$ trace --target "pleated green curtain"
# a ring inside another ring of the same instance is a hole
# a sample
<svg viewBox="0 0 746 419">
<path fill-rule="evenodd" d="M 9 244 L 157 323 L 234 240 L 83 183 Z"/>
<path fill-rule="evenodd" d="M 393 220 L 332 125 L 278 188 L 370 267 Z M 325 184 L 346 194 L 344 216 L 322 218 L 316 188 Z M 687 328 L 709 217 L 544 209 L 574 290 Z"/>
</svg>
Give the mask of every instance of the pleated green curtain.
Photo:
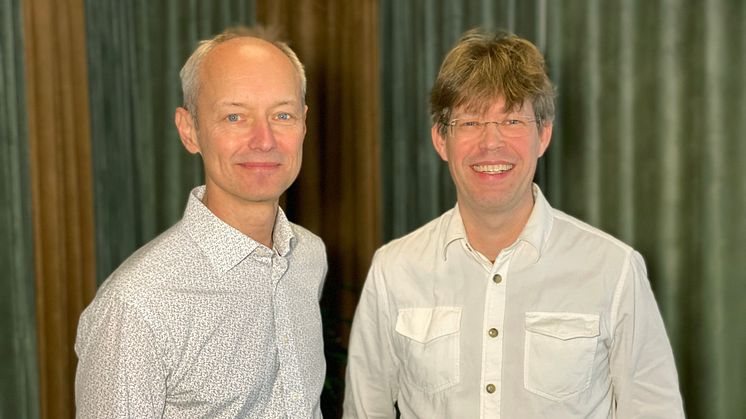
<svg viewBox="0 0 746 419">
<path fill-rule="evenodd" d="M 474 26 L 508 29 L 535 42 L 546 54 L 551 77 L 558 86 L 558 111 L 552 144 L 540 165 L 537 180 L 553 205 L 615 235 L 639 249 L 646 259 L 650 278 L 674 349 L 688 418 L 723 419 L 743 417 L 746 407 L 746 327 L 740 324 L 746 313 L 746 257 L 746 142 L 741 138 L 746 128 L 746 6 L 741 0 L 686 1 L 682 0 L 546 1 L 514 1 L 470 0 L 459 2 L 381 0 L 383 232 L 384 241 L 412 230 L 453 205 L 456 198 L 446 166 L 436 156 L 430 142 L 427 96 L 443 56 L 462 31 Z"/>
<path fill-rule="evenodd" d="M 548 2 L 548 51 L 554 78 L 559 86 L 558 136 L 547 157 L 549 188 L 554 204 L 632 243 L 646 258 L 650 277 L 674 348 L 687 411 L 690 418 L 741 418 L 746 410 L 742 393 L 746 386 L 746 330 L 741 323 L 746 307 L 740 300 L 746 297 L 746 216 L 742 213 L 746 200 L 746 146 L 741 138 L 746 127 L 746 6 L 739 0 L 699 1 L 666 1 L 562 2 Z"/>
<path fill-rule="evenodd" d="M 173 122 L 174 109 L 181 104 L 180 68 L 199 40 L 208 38 L 230 26 L 252 24 L 255 20 L 254 0 L 182 0 L 148 1 L 86 0 L 87 42 L 91 106 L 94 200 L 96 219 L 97 278 L 100 283 L 125 259 L 135 250 L 181 218 L 189 190 L 203 182 L 200 157 L 188 154 L 181 144 Z"/>
<path fill-rule="evenodd" d="M 24 65 L 23 32 L 20 0 L 2 0 L 0 4 L 0 266 L 2 273 L 0 277 L 0 333 L 3 337 L 0 341 L 0 417 L 15 418 L 37 418 L 39 414 L 38 369 L 36 353 L 33 252 L 29 179 L 29 161 L 26 122 L 26 107 L 24 87 Z"/>
</svg>

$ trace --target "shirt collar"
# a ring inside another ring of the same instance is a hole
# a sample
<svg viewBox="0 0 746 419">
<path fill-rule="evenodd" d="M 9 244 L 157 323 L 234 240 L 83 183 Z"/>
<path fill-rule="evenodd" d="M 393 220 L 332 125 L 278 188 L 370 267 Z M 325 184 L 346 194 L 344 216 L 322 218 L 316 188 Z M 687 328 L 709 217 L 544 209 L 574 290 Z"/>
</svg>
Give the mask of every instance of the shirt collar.
<svg viewBox="0 0 746 419">
<path fill-rule="evenodd" d="M 202 202 L 205 191 L 205 185 L 194 188 L 190 193 L 184 215 L 183 220 L 187 228 L 188 233 L 201 249 L 221 275 L 226 273 L 259 248 L 267 248 L 228 224 L 213 214 Z M 292 249 L 295 237 L 291 226 L 282 209 L 278 208 L 273 231 L 273 245 L 279 255 L 286 256 Z"/>
<path fill-rule="evenodd" d="M 278 209 L 273 230 L 273 246 L 279 255 L 284 257 L 288 255 L 294 247 L 297 240 L 293 232 L 291 223 L 288 220 L 282 208 L 278 207 Z"/>
<path fill-rule="evenodd" d="M 533 253 L 533 264 L 538 261 L 544 249 L 553 225 L 553 219 L 552 209 L 538 185 L 533 184 L 534 205 L 531 214 L 518 240 L 529 244 Z"/>
<path fill-rule="evenodd" d="M 443 261 L 447 259 L 447 252 L 449 245 L 461 240 L 468 242 L 466 235 L 464 226 L 459 207 L 458 202 L 450 212 L 450 214 L 446 214 L 446 224 L 445 233 L 443 237 L 442 250 Z"/>
<path fill-rule="evenodd" d="M 551 231 L 553 223 L 552 209 L 539 187 L 535 184 L 533 185 L 534 205 L 531 214 L 524 228 L 518 238 L 516 242 L 524 242 L 529 245 L 533 255 L 533 263 L 536 263 L 541 255 L 542 251 Z M 450 213 L 445 215 L 448 217 L 442 244 L 442 256 L 445 261 L 447 254 L 447 250 L 450 244 L 462 239 L 468 244 L 462 218 L 459 210 L 458 203 Z"/>
</svg>

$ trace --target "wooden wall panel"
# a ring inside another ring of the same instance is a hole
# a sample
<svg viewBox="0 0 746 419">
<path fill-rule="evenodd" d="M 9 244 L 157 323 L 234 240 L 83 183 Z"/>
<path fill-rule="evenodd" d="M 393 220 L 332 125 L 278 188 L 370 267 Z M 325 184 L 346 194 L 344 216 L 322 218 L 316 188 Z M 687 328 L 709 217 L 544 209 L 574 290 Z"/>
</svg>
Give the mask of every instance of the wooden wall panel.
<svg viewBox="0 0 746 419">
<path fill-rule="evenodd" d="M 83 0 L 25 0 L 24 5 L 24 30 L 26 45 L 27 105 L 35 255 L 37 330 L 40 379 L 41 418 L 70 418 L 74 415 L 73 384 L 76 362 L 73 346 L 78 318 L 86 302 L 90 301 L 95 291 L 94 229 L 90 153 L 89 114 L 85 46 Z"/>
<path fill-rule="evenodd" d="M 329 390 L 325 392 L 322 405 L 326 417 L 338 417 L 340 413 L 346 350 L 350 324 L 361 288 L 373 253 L 380 244 L 379 99 L 379 61 L 378 0 L 347 1 L 343 0 L 257 0 L 257 22 L 280 27 L 306 67 L 308 82 L 308 132 L 305 145 L 303 166 L 299 178 L 287 194 L 286 207 L 290 219 L 312 230 L 323 238 L 327 247 L 329 267 L 322 304 L 325 326 Z"/>
</svg>

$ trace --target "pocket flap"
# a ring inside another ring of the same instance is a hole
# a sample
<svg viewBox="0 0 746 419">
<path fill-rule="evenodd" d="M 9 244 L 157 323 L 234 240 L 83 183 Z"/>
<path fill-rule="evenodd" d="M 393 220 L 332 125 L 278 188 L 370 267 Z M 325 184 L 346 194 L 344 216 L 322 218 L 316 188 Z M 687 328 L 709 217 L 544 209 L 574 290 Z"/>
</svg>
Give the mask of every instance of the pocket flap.
<svg viewBox="0 0 746 419">
<path fill-rule="evenodd" d="M 431 308 L 415 308 L 399 309 L 395 329 L 397 333 L 421 343 L 426 343 L 438 337 L 448 335 L 457 332 L 460 327 L 461 307 L 435 307 Z"/>
<path fill-rule="evenodd" d="M 525 330 L 565 340 L 576 338 L 589 337 L 595 337 L 600 334 L 599 323 L 599 315 L 595 314 L 569 313 L 551 312 L 527 312 L 525 316 Z"/>
</svg>

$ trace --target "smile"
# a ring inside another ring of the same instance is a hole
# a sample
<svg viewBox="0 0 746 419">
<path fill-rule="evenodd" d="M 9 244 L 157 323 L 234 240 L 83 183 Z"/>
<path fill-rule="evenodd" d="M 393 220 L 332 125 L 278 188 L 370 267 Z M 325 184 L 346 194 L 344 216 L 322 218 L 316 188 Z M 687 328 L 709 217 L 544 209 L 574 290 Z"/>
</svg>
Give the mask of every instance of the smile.
<svg viewBox="0 0 746 419">
<path fill-rule="evenodd" d="M 480 173 L 494 174 L 498 174 L 503 173 L 512 169 L 514 165 L 510 164 L 494 164 L 490 165 L 471 165 L 472 169 Z"/>
<path fill-rule="evenodd" d="M 239 165 L 245 168 L 256 169 L 272 169 L 280 166 L 280 164 L 279 163 L 271 162 L 247 162 L 243 163 L 239 163 Z"/>
</svg>

